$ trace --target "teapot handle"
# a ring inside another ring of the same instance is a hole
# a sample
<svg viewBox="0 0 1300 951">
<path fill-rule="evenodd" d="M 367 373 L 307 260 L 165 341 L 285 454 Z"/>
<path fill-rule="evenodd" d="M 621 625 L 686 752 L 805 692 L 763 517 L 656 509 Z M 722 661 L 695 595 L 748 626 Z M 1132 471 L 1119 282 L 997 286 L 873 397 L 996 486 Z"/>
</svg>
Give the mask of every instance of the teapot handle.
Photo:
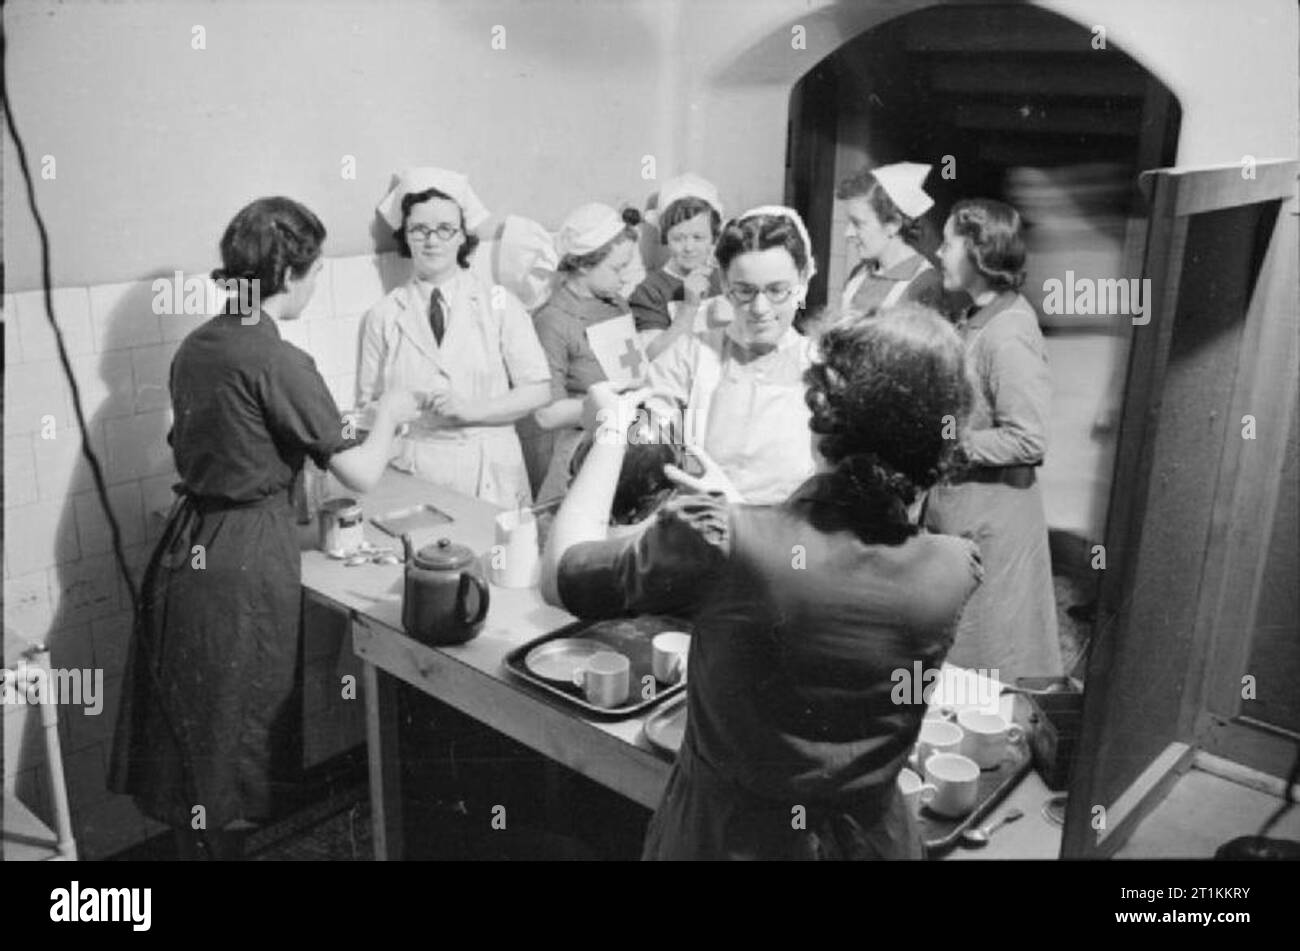
<svg viewBox="0 0 1300 951">
<path fill-rule="evenodd" d="M 478 624 L 485 618 L 489 608 L 489 590 L 485 582 L 476 575 L 466 572 L 461 575 L 457 598 L 457 607 L 463 624 L 472 626 Z M 467 595 L 471 586 L 477 588 L 479 605 L 478 610 L 473 617 L 468 616 L 467 608 Z"/>
</svg>

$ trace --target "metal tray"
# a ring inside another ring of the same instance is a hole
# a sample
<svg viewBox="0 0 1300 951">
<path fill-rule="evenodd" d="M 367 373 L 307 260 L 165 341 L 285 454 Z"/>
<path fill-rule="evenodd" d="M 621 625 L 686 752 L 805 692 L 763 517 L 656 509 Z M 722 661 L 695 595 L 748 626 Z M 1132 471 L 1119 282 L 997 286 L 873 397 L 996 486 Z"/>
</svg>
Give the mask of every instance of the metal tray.
<svg viewBox="0 0 1300 951">
<path fill-rule="evenodd" d="M 1028 771 L 1032 764 L 1030 737 L 1027 733 L 1021 741 L 1009 746 L 1007 756 L 996 769 L 982 770 L 978 782 L 976 804 L 971 813 L 959 819 L 940 816 L 923 806 L 917 817 L 927 858 L 939 857 L 952 849 L 960 840 L 962 832 L 981 823 L 997 806 Z M 1012 717 L 1013 722 L 1024 723 L 1021 711 L 1017 709 Z M 1014 702 L 1014 707 L 1020 707 L 1025 698 L 1017 695 Z"/>
<path fill-rule="evenodd" d="M 416 532 L 452 522 L 454 518 L 430 504 L 422 504 L 372 517 L 370 522 L 394 538 L 400 538 L 403 534 Z"/>
<path fill-rule="evenodd" d="M 675 759 L 684 740 L 687 714 L 687 697 L 684 692 L 663 703 L 646 718 L 643 727 L 644 734 L 649 744 L 661 753 Z"/>
<path fill-rule="evenodd" d="M 693 633 L 692 625 L 679 619 L 652 615 L 599 621 L 578 621 L 522 645 L 507 655 L 503 663 L 511 673 L 588 715 L 603 719 L 624 719 L 643 714 L 684 690 L 685 682 L 668 685 L 659 684 L 653 677 L 651 640 L 656 634 L 673 630 Z M 610 708 L 599 707 L 587 702 L 581 688 L 540 676 L 529 669 L 526 659 L 536 648 L 560 638 L 598 641 L 603 648 L 625 654 L 631 663 L 629 699 L 621 706 Z M 651 689 L 651 696 L 645 696 L 647 684 Z"/>
</svg>

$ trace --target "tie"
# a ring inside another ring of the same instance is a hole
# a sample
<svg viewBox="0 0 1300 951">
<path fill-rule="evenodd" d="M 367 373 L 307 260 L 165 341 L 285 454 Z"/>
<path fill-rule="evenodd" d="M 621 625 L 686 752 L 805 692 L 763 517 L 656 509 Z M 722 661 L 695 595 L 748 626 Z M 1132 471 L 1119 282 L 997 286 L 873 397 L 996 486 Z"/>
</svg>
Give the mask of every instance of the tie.
<svg viewBox="0 0 1300 951">
<path fill-rule="evenodd" d="M 431 297 L 429 312 L 430 325 L 437 343 L 441 345 L 445 331 L 445 316 L 440 289 L 435 288 Z"/>
</svg>

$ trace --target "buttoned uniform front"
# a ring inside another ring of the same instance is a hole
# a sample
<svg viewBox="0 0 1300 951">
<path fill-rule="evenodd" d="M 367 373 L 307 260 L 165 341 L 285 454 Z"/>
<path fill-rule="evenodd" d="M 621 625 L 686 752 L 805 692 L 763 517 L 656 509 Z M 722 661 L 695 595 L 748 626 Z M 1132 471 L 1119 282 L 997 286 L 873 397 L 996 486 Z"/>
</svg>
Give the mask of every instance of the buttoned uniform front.
<svg viewBox="0 0 1300 951">
<path fill-rule="evenodd" d="M 773 352 L 752 356 L 737 338 L 741 332 L 736 323 L 683 337 L 649 365 L 648 386 L 658 394 L 649 404 L 657 415 L 683 419 L 685 443 L 703 448 L 722 469 L 747 502 L 771 505 L 784 499 L 814 473 L 804 375 L 812 362 L 813 342 L 789 327 Z"/>
<path fill-rule="evenodd" d="M 365 406 L 393 387 L 424 393 L 448 390 L 470 405 L 505 395 L 513 388 L 550 381 L 550 369 L 529 316 L 517 298 L 502 287 L 492 286 L 463 268 L 439 287 L 444 298 L 445 333 L 441 346 L 435 341 L 428 314 L 433 285 L 413 278 L 384 297 L 363 319 L 357 405 Z M 532 504 L 532 494 L 519 440 L 514 425 L 458 425 L 427 409 L 400 441 L 394 466 L 428 481 L 509 508 Z"/>
<path fill-rule="evenodd" d="M 973 479 L 934 486 L 926 498 L 924 524 L 934 532 L 971 537 L 979 546 L 985 569 L 985 582 L 965 607 L 949 659 L 959 666 L 997 671 L 996 679 L 1009 683 L 1022 676 L 1058 676 L 1063 673 L 1050 554 L 1041 486 L 1034 478 L 1025 486 Z M 973 466 L 989 470 L 1040 465 L 1046 451 L 1046 435 L 1052 383 L 1045 345 L 1032 305 L 1015 291 L 1006 291 L 958 325 L 964 339 L 975 400 L 962 445 Z"/>
</svg>

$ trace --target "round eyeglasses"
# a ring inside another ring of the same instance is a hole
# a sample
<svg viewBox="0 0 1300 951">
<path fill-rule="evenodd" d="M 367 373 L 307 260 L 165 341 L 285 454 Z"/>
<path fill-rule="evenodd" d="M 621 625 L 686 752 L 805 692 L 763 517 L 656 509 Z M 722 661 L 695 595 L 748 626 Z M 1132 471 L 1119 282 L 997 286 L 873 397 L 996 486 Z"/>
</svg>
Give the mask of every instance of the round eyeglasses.
<svg viewBox="0 0 1300 951">
<path fill-rule="evenodd" d="M 731 284 L 727 290 L 727 296 L 735 303 L 739 305 L 750 305 L 761 292 L 771 304 L 776 305 L 782 304 L 789 300 L 796 290 L 795 285 L 783 282 L 766 286 L 760 289 L 751 285 L 741 284 Z"/>
<path fill-rule="evenodd" d="M 431 236 L 436 235 L 440 240 L 449 241 L 459 234 L 461 228 L 447 224 L 441 224 L 433 228 L 422 225 L 416 225 L 407 228 L 407 235 L 421 242 L 427 241 Z"/>
</svg>

